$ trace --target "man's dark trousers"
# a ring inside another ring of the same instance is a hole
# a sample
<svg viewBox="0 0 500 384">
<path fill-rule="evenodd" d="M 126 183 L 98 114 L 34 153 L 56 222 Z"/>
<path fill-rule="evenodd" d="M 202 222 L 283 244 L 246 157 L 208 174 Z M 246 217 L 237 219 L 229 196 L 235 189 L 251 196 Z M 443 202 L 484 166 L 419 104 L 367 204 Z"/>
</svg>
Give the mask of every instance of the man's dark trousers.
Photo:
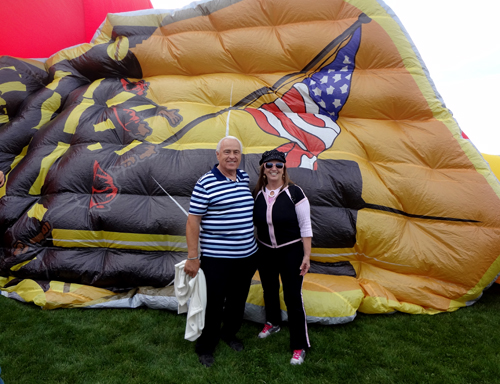
<svg viewBox="0 0 500 384">
<path fill-rule="evenodd" d="M 197 355 L 213 354 L 220 338 L 224 340 L 232 340 L 241 327 L 246 302 L 252 278 L 256 270 L 256 253 L 246 258 L 219 258 L 202 256 L 200 267 L 205 274 L 207 289 L 207 304 L 205 316 L 205 326 L 196 344 L 196 351 Z"/>
</svg>

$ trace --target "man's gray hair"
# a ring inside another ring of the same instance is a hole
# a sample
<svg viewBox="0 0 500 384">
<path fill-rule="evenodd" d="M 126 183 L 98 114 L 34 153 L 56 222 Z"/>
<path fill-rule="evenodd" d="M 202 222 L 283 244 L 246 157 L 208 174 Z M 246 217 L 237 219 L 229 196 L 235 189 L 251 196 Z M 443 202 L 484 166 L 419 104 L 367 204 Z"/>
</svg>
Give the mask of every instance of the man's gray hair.
<svg viewBox="0 0 500 384">
<path fill-rule="evenodd" d="M 220 153 L 220 150 L 222 142 L 227 139 L 231 139 L 235 140 L 239 143 L 240 147 L 240 150 L 243 151 L 243 147 L 241 141 L 237 138 L 233 136 L 225 136 L 219 141 L 216 148 L 216 152 L 219 153 Z"/>
</svg>

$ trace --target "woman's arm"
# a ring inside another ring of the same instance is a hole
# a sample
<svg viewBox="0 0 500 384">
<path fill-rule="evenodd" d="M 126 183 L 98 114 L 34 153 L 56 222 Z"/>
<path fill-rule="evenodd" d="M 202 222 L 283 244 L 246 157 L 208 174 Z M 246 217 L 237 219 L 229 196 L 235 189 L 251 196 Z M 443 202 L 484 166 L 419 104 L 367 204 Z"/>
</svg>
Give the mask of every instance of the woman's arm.
<svg viewBox="0 0 500 384">
<path fill-rule="evenodd" d="M 311 247 L 312 237 L 303 237 L 302 239 L 304 251 L 304 255 L 301 266 L 300 267 L 300 275 L 303 276 L 308 272 L 310 267 L 310 263 Z"/>
<path fill-rule="evenodd" d="M 295 207 L 301 235 L 302 238 L 311 237 L 313 236 L 310 215 L 310 205 L 307 198 L 301 202 L 297 205 Z"/>
</svg>

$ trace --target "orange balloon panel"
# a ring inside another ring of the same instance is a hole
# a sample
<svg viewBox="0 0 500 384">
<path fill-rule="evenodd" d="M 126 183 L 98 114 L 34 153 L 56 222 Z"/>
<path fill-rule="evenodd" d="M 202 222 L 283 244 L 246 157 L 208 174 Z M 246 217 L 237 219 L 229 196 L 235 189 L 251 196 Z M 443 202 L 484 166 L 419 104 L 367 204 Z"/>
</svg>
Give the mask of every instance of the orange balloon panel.
<svg viewBox="0 0 500 384">
<path fill-rule="evenodd" d="M 358 310 L 367 313 L 433 313 L 452 311 L 475 302 L 500 272 L 500 184 L 486 162 L 462 132 L 439 96 L 418 53 L 387 5 L 376 0 L 240 0 L 213 0 L 170 13 L 159 11 L 109 15 L 92 43 L 67 49 L 52 56 L 42 68 L 10 58 L 0 59 L 0 168 L 6 175 L 6 186 L 0 188 L 0 233 L 4 233 L 0 258 L 0 283 L 11 295 L 49 306 L 132 306 L 138 303 L 159 307 L 171 305 L 166 293 L 108 295 L 108 288 L 151 286 L 159 290 L 172 281 L 175 263 L 186 257 L 185 214 L 195 181 L 214 165 L 216 144 L 225 135 L 235 135 L 244 143 L 242 166 L 250 176 L 252 189 L 258 177 L 260 156 L 273 148 L 285 153 L 288 174 L 304 191 L 310 201 L 313 232 L 312 267 L 304 282 L 304 299 L 309 321 L 332 324 L 353 320 Z M 256 278 L 248 300 L 247 317 L 263 322 L 262 288 Z M 81 288 L 66 291 L 41 281 L 52 281 L 105 290 L 94 292 Z"/>
</svg>

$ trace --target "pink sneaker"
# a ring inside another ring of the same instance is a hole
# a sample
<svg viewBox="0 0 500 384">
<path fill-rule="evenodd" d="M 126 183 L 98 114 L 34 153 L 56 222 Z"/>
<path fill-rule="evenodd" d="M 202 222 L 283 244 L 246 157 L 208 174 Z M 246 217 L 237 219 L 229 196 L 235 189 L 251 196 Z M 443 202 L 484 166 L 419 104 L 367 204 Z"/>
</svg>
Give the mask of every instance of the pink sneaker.
<svg viewBox="0 0 500 384">
<path fill-rule="evenodd" d="M 280 326 L 273 326 L 271 323 L 267 322 L 264 327 L 263 329 L 258 335 L 259 338 L 265 338 L 271 335 L 280 331 Z"/>
<path fill-rule="evenodd" d="M 290 364 L 295 365 L 299 365 L 303 363 L 305 358 L 306 351 L 303 349 L 299 350 L 294 350 L 292 358 L 290 361 Z"/>
</svg>

